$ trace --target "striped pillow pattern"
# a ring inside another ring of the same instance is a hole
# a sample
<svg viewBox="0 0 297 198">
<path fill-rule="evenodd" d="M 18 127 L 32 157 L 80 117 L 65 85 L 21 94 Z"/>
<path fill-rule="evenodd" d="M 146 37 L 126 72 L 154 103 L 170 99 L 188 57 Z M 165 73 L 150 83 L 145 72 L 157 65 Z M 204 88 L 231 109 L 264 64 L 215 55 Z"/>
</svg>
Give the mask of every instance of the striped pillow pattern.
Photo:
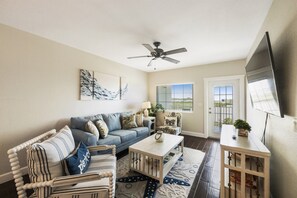
<svg viewBox="0 0 297 198">
<path fill-rule="evenodd" d="M 48 139 L 41 143 L 37 143 L 33 144 L 28 148 L 27 152 L 28 166 L 28 170 L 31 182 L 36 182 L 47 181 L 59 176 L 65 175 L 63 160 L 66 157 L 74 150 L 75 146 L 74 140 L 70 128 L 66 126 L 60 130 L 56 135 Z M 48 197 L 51 193 L 51 187 L 46 187 L 44 188 L 39 188 L 35 191 L 38 197 Z"/>
</svg>

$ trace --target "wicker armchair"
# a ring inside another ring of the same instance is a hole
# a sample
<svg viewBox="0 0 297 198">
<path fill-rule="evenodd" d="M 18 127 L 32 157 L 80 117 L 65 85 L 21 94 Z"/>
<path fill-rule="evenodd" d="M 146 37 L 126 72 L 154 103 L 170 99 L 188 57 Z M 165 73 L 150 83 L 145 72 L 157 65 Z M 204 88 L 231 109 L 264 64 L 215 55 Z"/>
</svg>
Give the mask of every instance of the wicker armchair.
<svg viewBox="0 0 297 198">
<path fill-rule="evenodd" d="M 162 131 L 165 133 L 173 134 L 175 135 L 179 135 L 182 131 L 182 115 L 181 113 L 171 112 L 166 112 L 158 111 L 156 115 L 155 127 L 157 131 Z M 168 118 L 174 118 L 175 121 L 172 124 L 169 120 L 169 123 L 166 123 L 166 119 Z"/>
<path fill-rule="evenodd" d="M 51 130 L 39 136 L 8 150 L 8 156 L 11 165 L 16 187 L 17 193 L 19 198 L 27 197 L 26 189 L 34 189 L 34 193 L 29 197 L 37 197 L 42 198 L 46 197 L 63 198 L 67 198 L 78 197 L 83 198 L 90 197 L 88 198 L 99 197 L 97 198 L 106 197 L 112 198 L 115 194 L 115 174 L 116 168 L 115 145 L 105 145 L 88 147 L 90 152 L 106 150 L 111 150 L 111 154 L 108 154 L 92 156 L 89 168 L 84 174 L 68 175 L 63 174 L 60 176 L 54 177 L 47 180 L 34 182 L 31 179 L 31 183 L 24 184 L 24 181 L 22 176 L 21 169 L 17 153 L 23 149 L 27 149 L 27 154 L 29 149 L 33 144 L 37 144 L 55 137 L 58 136 L 55 130 Z M 28 160 L 29 177 L 31 177 L 32 167 L 30 167 L 30 160 Z M 40 191 L 49 193 L 47 195 L 39 193 L 42 192 Z M 61 147 L 60 142 L 57 142 L 59 146 L 57 147 Z M 71 130 L 67 126 L 67 130 Z"/>
</svg>

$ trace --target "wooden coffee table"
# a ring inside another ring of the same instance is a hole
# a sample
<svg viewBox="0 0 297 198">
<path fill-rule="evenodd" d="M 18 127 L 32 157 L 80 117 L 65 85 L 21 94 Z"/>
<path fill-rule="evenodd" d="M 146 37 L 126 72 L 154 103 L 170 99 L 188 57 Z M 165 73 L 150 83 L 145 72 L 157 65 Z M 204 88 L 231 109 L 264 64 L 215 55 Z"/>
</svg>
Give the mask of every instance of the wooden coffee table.
<svg viewBox="0 0 297 198">
<path fill-rule="evenodd" d="M 163 184 L 163 179 L 171 169 L 173 166 L 183 153 L 184 142 L 184 137 L 175 135 L 168 134 L 164 134 L 164 142 L 156 142 L 154 135 L 148 137 L 137 143 L 130 146 L 129 149 L 129 169 L 140 173 L 160 181 L 160 184 Z"/>
</svg>

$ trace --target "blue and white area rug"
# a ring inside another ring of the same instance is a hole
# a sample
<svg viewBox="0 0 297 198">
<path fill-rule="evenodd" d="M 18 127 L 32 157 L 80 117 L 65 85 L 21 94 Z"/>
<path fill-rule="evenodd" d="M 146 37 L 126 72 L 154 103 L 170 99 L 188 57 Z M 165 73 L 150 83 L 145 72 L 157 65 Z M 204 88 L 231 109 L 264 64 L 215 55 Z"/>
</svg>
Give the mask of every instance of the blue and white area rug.
<svg viewBox="0 0 297 198">
<path fill-rule="evenodd" d="M 164 179 L 164 184 L 160 186 L 159 182 L 146 176 L 137 173 L 133 171 L 129 172 L 129 168 L 128 165 L 129 159 L 128 155 L 124 157 L 117 161 L 117 171 L 116 194 L 116 198 L 139 198 L 144 197 L 169 198 L 186 198 L 190 192 L 191 186 L 193 182 L 204 157 L 206 154 L 200 151 L 185 147 L 184 150 L 184 154 L 176 163 L 171 170 Z"/>
</svg>

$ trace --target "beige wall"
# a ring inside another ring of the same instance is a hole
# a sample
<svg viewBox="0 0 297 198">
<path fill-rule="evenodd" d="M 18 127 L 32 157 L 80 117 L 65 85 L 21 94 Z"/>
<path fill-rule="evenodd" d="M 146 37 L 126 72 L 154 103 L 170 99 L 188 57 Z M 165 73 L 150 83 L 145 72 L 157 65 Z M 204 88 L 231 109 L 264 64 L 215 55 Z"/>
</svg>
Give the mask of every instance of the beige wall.
<svg viewBox="0 0 297 198">
<path fill-rule="evenodd" d="M 204 78 L 224 76 L 241 75 L 245 73 L 244 69 L 245 61 L 241 60 L 237 60 L 239 61 L 226 62 L 214 64 L 204 65 L 193 67 L 184 68 L 172 70 L 149 73 L 149 100 L 155 104 L 156 102 L 156 87 L 157 85 L 177 83 L 194 83 L 194 111 L 191 113 L 183 113 L 183 131 L 192 132 L 198 135 L 204 135 L 204 99 Z"/>
<path fill-rule="evenodd" d="M 289 198 L 296 197 L 297 193 L 296 185 L 297 181 L 297 124 L 294 122 L 297 116 L 297 83 L 296 79 L 297 75 L 297 0 L 274 0 L 271 8 L 253 46 L 252 51 L 254 50 L 263 36 L 265 31 L 269 31 L 276 66 L 277 70 L 276 74 L 280 81 L 280 93 L 284 110 L 285 118 L 281 118 L 274 116 L 269 116 L 267 135 L 268 146 L 271 152 L 271 190 L 273 198 L 284 197 Z M 247 120 L 251 123 L 253 131 L 260 137 L 262 136 L 265 118 L 265 113 L 252 109 L 249 101 L 247 111 Z"/>
<path fill-rule="evenodd" d="M 64 124 L 68 123 L 70 116 L 78 116 L 109 112 L 119 112 L 129 110 L 137 111 L 141 107 L 141 103 L 147 100 L 147 73 L 121 65 L 67 46 L 56 43 L 0 24 L 0 121 L 0 136 L 1 150 L 0 157 L 1 161 L 0 166 L 0 175 L 9 172 L 10 168 L 6 152 L 10 148 L 41 133 L 53 128 L 60 129 Z M 129 83 L 128 99 L 121 101 L 79 101 L 79 70 L 81 68 L 93 70 L 108 74 L 112 74 L 116 76 L 126 76 Z M 26 159 L 23 155 L 20 159 Z"/>
</svg>

